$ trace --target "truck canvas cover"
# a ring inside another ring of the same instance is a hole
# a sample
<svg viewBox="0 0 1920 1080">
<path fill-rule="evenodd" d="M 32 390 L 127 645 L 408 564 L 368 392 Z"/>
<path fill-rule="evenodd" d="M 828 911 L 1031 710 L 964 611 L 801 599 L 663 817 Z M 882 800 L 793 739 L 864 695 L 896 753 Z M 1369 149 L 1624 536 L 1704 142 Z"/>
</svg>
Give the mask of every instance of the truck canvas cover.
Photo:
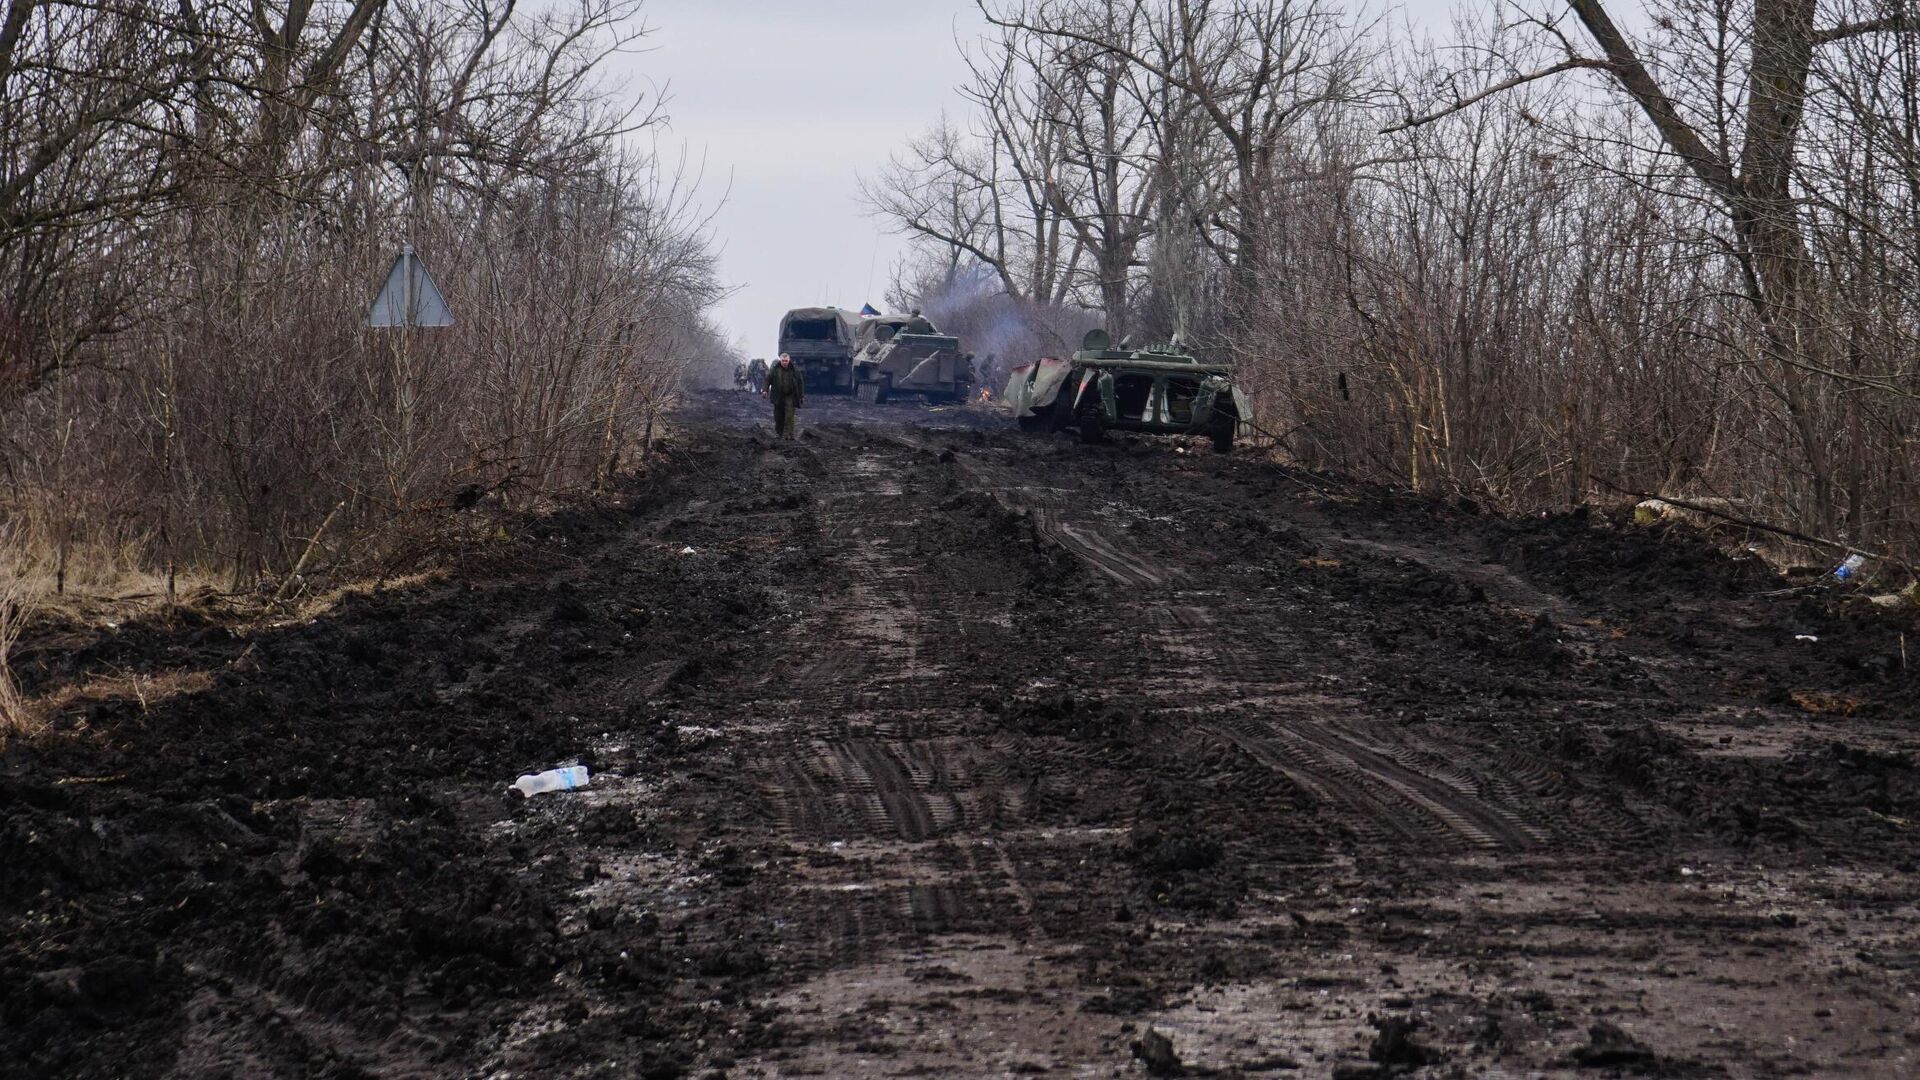
<svg viewBox="0 0 1920 1080">
<path fill-rule="evenodd" d="M 832 307 L 809 307 L 790 310 L 781 320 L 779 330 L 779 352 L 789 354 L 802 372 L 809 390 L 850 392 L 852 388 L 851 362 L 861 318 L 856 312 Z"/>
</svg>

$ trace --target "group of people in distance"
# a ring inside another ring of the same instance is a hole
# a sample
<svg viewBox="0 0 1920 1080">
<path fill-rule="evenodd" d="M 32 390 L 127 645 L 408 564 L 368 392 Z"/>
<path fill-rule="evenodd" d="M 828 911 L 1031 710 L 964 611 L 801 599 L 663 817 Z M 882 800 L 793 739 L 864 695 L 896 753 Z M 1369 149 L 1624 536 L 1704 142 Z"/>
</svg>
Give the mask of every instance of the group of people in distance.
<svg viewBox="0 0 1920 1080">
<path fill-rule="evenodd" d="M 750 361 L 737 362 L 734 374 L 734 389 L 739 390 L 748 390 L 759 394 L 764 388 L 770 367 L 763 358 L 755 358 Z"/>
</svg>

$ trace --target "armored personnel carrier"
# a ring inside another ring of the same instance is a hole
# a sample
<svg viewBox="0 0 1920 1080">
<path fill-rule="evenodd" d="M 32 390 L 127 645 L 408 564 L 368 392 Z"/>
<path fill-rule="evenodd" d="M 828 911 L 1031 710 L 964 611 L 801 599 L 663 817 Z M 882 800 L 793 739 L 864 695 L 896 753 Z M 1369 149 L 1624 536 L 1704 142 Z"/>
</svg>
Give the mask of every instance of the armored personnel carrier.
<svg viewBox="0 0 1920 1080">
<path fill-rule="evenodd" d="M 915 395 L 928 401 L 949 402 L 966 400 L 976 379 L 971 356 L 962 352 L 959 338 L 939 333 L 924 317 L 916 314 L 872 316 L 862 320 L 851 365 L 854 392 L 862 401 L 877 402 L 892 397 Z"/>
<path fill-rule="evenodd" d="M 1077 430 L 1084 441 L 1103 441 L 1110 430 L 1161 435 L 1208 436 L 1216 452 L 1229 453 L 1236 438 L 1251 435 L 1251 409 L 1244 395 L 1233 382 L 1231 366 L 1204 363 L 1171 347 L 1140 349 L 1114 348 L 1106 331 L 1091 330 L 1070 361 L 1050 357 L 1015 368 L 1003 397 L 1024 430 Z"/>
</svg>

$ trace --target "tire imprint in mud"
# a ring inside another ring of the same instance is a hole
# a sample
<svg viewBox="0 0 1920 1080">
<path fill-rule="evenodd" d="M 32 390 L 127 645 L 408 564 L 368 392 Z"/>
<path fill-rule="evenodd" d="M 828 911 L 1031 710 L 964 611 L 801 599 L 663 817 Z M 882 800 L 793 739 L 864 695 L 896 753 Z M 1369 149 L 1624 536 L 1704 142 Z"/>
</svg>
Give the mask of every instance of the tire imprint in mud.
<svg viewBox="0 0 1920 1080">
<path fill-rule="evenodd" d="M 803 887 L 785 897 L 789 927 L 782 953 L 795 966 L 854 964 L 931 935 L 1023 925 L 1028 906 L 1005 858 L 977 859 L 971 839 L 955 846 L 944 838 L 1021 824 L 1042 784 L 1015 780 L 1006 740 L 982 738 L 973 696 L 947 670 L 957 651 L 953 627 L 970 627 L 974 633 L 1004 633 L 998 611 L 982 611 L 972 588 L 948 582 L 938 561 L 927 561 L 927 496 L 904 479 L 927 458 L 924 449 L 868 432 L 815 428 L 825 453 L 838 454 L 846 465 L 818 475 L 813 510 L 821 541 L 817 556 L 840 583 L 806 612 L 790 638 L 781 643 L 792 673 L 787 684 L 761 683 L 773 712 L 835 716 L 828 730 L 806 730 L 777 724 L 741 763 L 766 818 L 791 840 L 814 851 Z"/>
<path fill-rule="evenodd" d="M 817 653 L 793 675 L 793 683 L 811 698 L 832 694 L 852 701 L 885 690 L 889 701 L 905 694 L 910 705 L 919 702 L 918 682 L 939 675 L 922 657 L 927 635 L 921 629 L 929 606 L 924 576 L 887 558 L 891 537 L 911 527 L 915 516 L 906 508 L 896 471 L 875 454 L 861 453 L 851 459 L 851 476 L 841 476 L 818 495 L 821 554 L 839 568 L 843 587 L 840 596 L 810 612 L 807 643 Z"/>
<path fill-rule="evenodd" d="M 1645 836 L 1651 828 L 1623 809 L 1608 808 L 1573 829 L 1569 809 L 1598 809 L 1598 800 L 1582 799 L 1563 807 L 1527 778 L 1546 780 L 1544 765 L 1504 771 L 1468 747 L 1431 741 L 1416 746 L 1356 711 L 1357 703 L 1334 704 L 1322 697 L 1323 717 L 1270 716 L 1271 703 L 1237 710 L 1234 719 L 1201 721 L 1201 729 L 1231 744 L 1329 807 L 1341 809 L 1357 839 L 1396 846 L 1523 850 L 1560 846 L 1570 836 L 1604 832 L 1610 840 Z M 1025 481 L 1009 467 L 961 454 L 962 471 L 972 484 L 983 485 L 1002 506 L 1032 515 L 1038 532 L 1125 589 L 1114 595 L 1150 627 L 1145 640 L 1167 657 L 1167 669 L 1182 676 L 1148 682 L 1167 707 L 1182 707 L 1193 696 L 1188 680 L 1210 666 L 1230 668 L 1235 690 L 1243 693 L 1282 678 L 1281 701 L 1313 666 L 1309 641 L 1261 641 L 1252 620 L 1223 594 L 1200 603 L 1177 587 L 1184 577 L 1173 564 L 1111 534 L 1111 527 L 1092 515 L 1074 513 L 1073 490 Z M 1525 599 L 1566 618 L 1571 608 L 1532 590 L 1517 598 L 1520 587 L 1496 573 L 1423 554 L 1409 547 L 1354 541 L 1352 547 L 1503 587 L 1501 598 Z"/>
<path fill-rule="evenodd" d="M 1155 528 L 1128 529 L 1145 511 L 1023 474 L 1023 463 L 959 451 L 951 476 L 1032 523 L 1032 537 L 1066 553 L 1091 570 L 1107 628 L 1126 627 L 1106 650 L 1138 669 L 1120 680 L 1174 730 L 1154 750 L 1155 770 L 1164 782 L 1207 793 L 1201 804 L 1283 828 L 1318 810 L 1356 849 L 1425 855 L 1496 852 L 1536 854 L 1644 841 L 1656 830 L 1627 806 L 1594 793 L 1555 761 L 1374 717 L 1359 686 L 1325 669 L 1343 636 L 1314 629 L 1343 618 L 1339 601 L 1281 622 L 1260 607 L 1272 597 L 1197 578 L 1188 555 Z M 995 837 L 1003 826 L 1057 828 L 1085 813 L 1078 794 L 1066 803 L 1006 763 L 1039 756 L 1062 774 L 1138 767 L 1099 742 L 1018 737 L 942 684 L 953 681 L 934 646 L 943 626 L 963 620 L 1000 625 L 942 589 L 910 553 L 914 500 L 897 485 L 863 492 L 857 486 L 905 465 L 884 451 L 863 447 L 850 454 L 854 487 L 821 498 L 822 529 L 849 584 L 815 613 L 804 649 L 812 659 L 803 693 L 813 700 L 845 701 L 849 718 L 795 742 L 761 785 L 781 830 L 798 843 L 859 852 L 846 861 L 816 860 L 801 902 L 813 905 L 790 955 L 795 963 L 857 968 L 950 934 L 1014 932 L 1028 939 L 1076 938 L 1080 898 L 1057 887 L 1061 849 L 1023 846 L 1016 858 Z M 1483 573 L 1405 548 L 1351 546 L 1359 574 L 1378 561 L 1476 581 L 1492 603 L 1527 604 L 1571 620 L 1572 609 Z M 1123 802 L 1096 819 L 1115 841 L 1149 819 Z M 888 440 L 923 459 L 935 449 L 908 435 Z"/>
<path fill-rule="evenodd" d="M 1397 752 L 1328 724 L 1247 720 L 1207 724 L 1207 728 L 1326 803 L 1347 808 L 1358 820 L 1358 831 L 1369 840 L 1392 840 L 1425 847 L 1435 844 L 1484 848 L 1529 849 L 1549 842 L 1550 833 L 1522 810 L 1490 802 L 1469 783 L 1449 783 L 1445 776 L 1463 777 L 1456 762 L 1446 761 L 1441 770 L 1405 765 Z"/>
<path fill-rule="evenodd" d="M 1200 721 L 1200 728 L 1229 743 L 1327 805 L 1345 809 L 1357 835 L 1375 843 L 1524 850 L 1549 844 L 1554 836 L 1527 792 L 1495 781 L 1469 765 L 1457 748 L 1432 746 L 1423 751 L 1326 720 L 1262 716 L 1223 721 Z M 1096 521 L 1085 521 L 1064 532 L 1040 528 L 1041 535 L 1061 544 L 1115 581 L 1138 590 L 1118 594 L 1150 627 L 1146 640 L 1167 655 L 1167 668 L 1184 676 L 1148 684 L 1170 708 L 1187 705 L 1190 693 L 1185 676 L 1209 665 L 1229 665 L 1239 690 L 1259 685 L 1267 675 L 1299 676 L 1302 663 L 1274 663 L 1275 652 L 1300 658 L 1306 651 L 1294 643 L 1276 643 L 1250 654 L 1245 637 L 1222 627 L 1220 615 L 1166 587 L 1179 577 L 1149 556 L 1132 553 L 1115 557 L 1121 546 Z M 1031 491 L 1001 469 L 969 466 L 965 473 L 977 482 L 987 477 L 997 484 L 994 497 L 1032 508 Z M 1142 575 L 1125 571 L 1132 567 L 1153 568 Z M 1063 498 L 1049 489 L 1046 501 Z"/>
<path fill-rule="evenodd" d="M 1402 844 L 1526 849 L 1546 845 L 1556 836 L 1533 793 L 1473 768 L 1460 748 L 1413 748 L 1382 736 L 1318 721 L 1263 719 L 1205 726 L 1328 805 L 1339 805 L 1357 817 L 1356 832 L 1372 840 Z M 1248 655 L 1243 639 L 1222 630 L 1217 617 L 1203 604 L 1157 598 L 1184 578 L 1172 565 L 1118 539 L 1105 524 L 1078 511 L 1072 489 L 1025 481 L 1009 468 L 964 453 L 957 456 L 965 476 L 1007 509 L 1032 516 L 1036 531 L 1117 584 L 1141 591 L 1132 598 L 1154 628 L 1150 635 L 1178 672 L 1213 663 L 1233 663 L 1240 686 L 1277 666 Z M 1186 696 L 1180 679 L 1163 690 Z M 1297 644 L 1284 644 L 1281 652 L 1303 655 Z"/>
<path fill-rule="evenodd" d="M 1280 679 L 1262 685 L 1264 675 L 1294 676 L 1299 672 L 1275 664 L 1249 661 L 1240 670 L 1254 703 L 1203 708 L 1196 717 L 1197 728 L 1235 746 L 1328 806 L 1343 809 L 1356 838 L 1371 844 L 1516 850 L 1555 849 L 1571 844 L 1636 843 L 1654 836 L 1656 828 L 1640 814 L 1568 783 L 1563 773 L 1538 757 L 1512 749 L 1489 748 L 1420 734 L 1396 723 L 1368 718 L 1358 700 L 1306 691 L 1299 683 Z M 1230 655 L 1237 650 L 1233 642 L 1216 638 L 1214 647 Z M 1190 644 L 1172 652 L 1175 659 L 1196 649 Z"/>
<path fill-rule="evenodd" d="M 838 648 L 867 648 L 876 661 L 806 669 L 831 675 L 803 688 L 817 729 L 771 739 L 754 764 L 774 822 L 806 864 L 782 911 L 793 912 L 790 955 L 822 1007 L 803 1005 L 817 1041 L 863 1056 L 882 1030 L 913 1060 L 939 1060 L 937 1042 L 907 1034 L 924 1020 L 900 1003 L 876 1000 L 874 977 L 968 949 L 973 934 L 1043 940 L 1064 951 L 1112 945 L 1088 896 L 1110 903 L 1131 888 L 1184 888 L 1139 855 L 1140 838 L 1190 812 L 1201 825 L 1233 822 L 1224 872 L 1254 883 L 1241 903 L 1271 918 L 1269 892 L 1297 889 L 1298 866 L 1336 867 L 1349 857 L 1446 861 L 1461 854 L 1478 867 L 1488 853 L 1514 853 L 1555 864 L 1565 852 L 1633 848 L 1660 833 L 1646 808 L 1577 764 L 1496 742 L 1512 725 L 1448 727 L 1420 717 L 1390 720 L 1368 672 L 1335 667 L 1341 655 L 1381 650 L 1352 625 L 1358 598 L 1386 594 L 1410 577 L 1461 581 L 1448 604 L 1484 604 L 1479 626 L 1529 608 L 1572 623 L 1576 607 L 1455 554 L 1406 545 L 1338 544 L 1346 566 L 1337 589 L 1273 564 L 1293 562 L 1231 545 L 1196 562 L 1175 525 L 1115 499 L 1096 472 L 1045 479 L 1057 463 L 961 449 L 939 457 L 965 486 L 1032 523 L 1015 535 L 1067 554 L 1088 569 L 1004 624 L 919 563 L 912 511 L 933 469 L 879 492 L 837 491 L 821 499 L 821 524 L 848 587 L 823 599 L 795 653 L 818 665 Z M 1002 700 L 1065 695 L 1066 714 L 982 711 L 943 684 L 966 679 L 967 666 L 938 650 L 941 627 L 963 623 L 1044 636 L 1076 631 L 1087 665 L 1039 666 L 1030 692 L 1018 666 L 996 670 Z M 857 486 L 907 462 L 869 445 L 847 448 Z M 1192 923 L 1166 938 L 1175 950 L 1219 939 Z M 939 451 L 919 436 L 886 436 L 925 465 Z M 1289 829 L 1300 843 L 1248 850 L 1245 837 Z M 1021 761 L 1075 780 L 1073 791 L 1050 792 Z M 1101 773 L 1114 775 L 1118 798 L 1089 797 Z M 1322 924 L 1294 914 L 1285 934 L 1315 935 Z M 840 682 L 850 671 L 870 692 L 850 693 Z M 891 1016 L 899 1023 L 845 1021 L 853 1015 Z M 1000 1020 L 963 1004 L 965 1021 Z M 1316 823 L 1338 829 L 1335 852 Z M 1053 840 L 1079 828 L 1079 848 Z M 1022 602 L 1004 588 L 987 602 Z M 969 499 L 941 505 L 946 511 L 989 501 Z M 1132 730 L 1100 731 L 1105 718 Z M 1276 618 L 1275 603 L 1300 606 Z"/>
<path fill-rule="evenodd" d="M 905 468 L 904 454 L 943 459 L 949 476 L 1032 524 L 1017 535 L 1068 555 L 1089 571 L 1069 583 L 1096 595 L 1042 592 L 1020 617 L 1003 623 L 916 561 L 911 516 L 933 469 L 875 491 L 839 490 L 821 499 L 821 524 L 847 588 L 823 599 L 796 651 L 815 664 L 803 689 L 816 730 L 785 732 L 755 756 L 773 825 L 799 853 L 798 882 L 783 901 L 782 948 L 804 992 L 782 999 L 812 1047 L 791 1072 L 849 1076 L 866 1070 L 1004 1076 L 1006 1060 L 950 1056 L 954 1031 L 1036 1024 L 1055 1041 L 1082 983 L 1046 983 L 1030 957 L 1141 954 L 1114 969 L 1153 987 L 1187 955 L 1286 956 L 1286 940 L 1318 939 L 1344 912 L 1290 914 L 1278 938 L 1242 939 L 1245 923 L 1219 936 L 1195 923 L 1119 947 L 1102 908 L 1143 884 L 1130 841 L 1187 806 L 1232 845 L 1222 869 L 1254 882 L 1242 914 L 1271 920 L 1271 895 L 1298 890 L 1302 866 L 1337 878 L 1349 856 L 1407 862 L 1444 877 L 1451 856 L 1480 868 L 1509 852 L 1549 866 L 1571 852 L 1635 849 L 1658 834 L 1654 812 L 1573 763 L 1497 742 L 1510 725 L 1460 726 L 1388 719 L 1366 677 L 1334 665 L 1343 654 L 1378 651 L 1351 621 L 1354 599 L 1411 576 L 1459 580 L 1505 620 L 1511 607 L 1575 623 L 1576 607 L 1463 553 L 1317 537 L 1348 563 L 1341 590 L 1263 573 L 1239 547 L 1204 563 L 1138 507 L 1115 502 L 1101 475 L 986 447 L 976 454 L 936 435 L 887 432 L 846 448 L 856 486 Z M 1030 692 L 1018 660 L 993 672 L 1002 701 L 1058 693 L 1127 702 L 1109 713 L 1136 730 L 1114 733 L 982 709 L 946 684 L 966 681 L 969 665 L 939 647 L 942 627 L 963 624 L 1045 635 L 1074 630 L 1089 662 L 1067 674 L 1042 666 Z M 969 950 L 1004 948 L 1009 938 L 1029 942 L 1019 977 L 947 996 L 903 986 L 923 964 L 953 980 Z M 1472 916 L 1426 942 L 1457 935 L 1436 953 L 1480 964 L 1491 946 L 1531 957 L 1532 942 L 1474 937 Z M 1110 1062 L 1098 1050 L 1033 1059 L 1063 1073 L 1125 1061 L 1124 1043 Z M 1378 951 L 1364 925 L 1352 921 L 1348 949 L 1418 972 L 1422 961 Z M 1050 985 L 1041 1007 L 994 1009 L 1037 985 Z M 780 1052 L 760 1063 L 765 1075 L 787 1075 Z M 1194 1055 L 1234 1076 L 1233 1056 Z M 1185 1055 L 1197 1024 L 1190 1015 L 1177 1039 Z M 1057 790 L 1034 778 L 1034 764 L 1063 781 Z M 1333 883 L 1363 901 L 1369 882 Z M 1244 843 L 1290 831 L 1300 843 Z M 1318 972 L 1339 984 L 1348 966 L 1337 962 Z M 1118 798 L 1087 795 L 1109 776 Z M 1281 967 L 1317 970 L 1296 952 Z M 1583 932 L 1593 915 L 1582 909 L 1569 923 Z M 1003 589 L 985 603 L 1022 602 Z M 1274 603 L 1304 605 L 1276 618 Z M 827 662 L 849 648 L 866 657 Z M 1382 934 L 1405 934 L 1397 916 Z"/>
<path fill-rule="evenodd" d="M 1008 469 L 979 459 L 978 455 L 970 454 L 959 457 L 961 468 L 976 490 L 983 491 L 1008 511 L 1031 518 L 1035 531 L 1116 584 L 1141 588 L 1165 587 L 1182 579 L 1177 566 L 1146 557 L 1125 541 L 1110 534 L 1108 528 L 1085 510 L 1087 500 L 1075 489 L 1025 481 Z"/>
<path fill-rule="evenodd" d="M 798 838 L 896 837 L 907 842 L 920 842 L 971 827 L 1010 825 L 1024 819 L 1029 797 L 1005 782 L 1005 766 L 989 761 L 974 763 L 948 753 L 939 740 L 904 742 L 856 740 L 840 742 L 816 742 L 784 763 L 762 790 L 784 826 Z M 971 741 L 953 741 L 962 753 Z"/>
<path fill-rule="evenodd" d="M 337 614 L 258 638 L 259 664 L 186 701 L 88 711 L 84 741 L 8 758 L 0 783 L 0 882 L 11 886 L 0 1041 L 15 1073 L 38 1076 L 1088 1076 L 1138 1072 L 1128 1037 L 1151 1025 L 1170 1037 L 1189 1075 L 1373 1074 L 1371 1018 L 1414 1015 L 1440 1072 L 1577 1079 L 1591 1023 L 1618 1024 L 1659 1075 L 1913 1077 L 1913 821 L 1920 820 L 1908 684 L 1831 657 L 1873 657 L 1888 632 L 1786 604 L 1721 604 L 1709 591 L 1743 584 L 1708 561 L 1670 561 L 1640 532 L 1554 534 L 1495 564 L 1510 523 L 1471 528 L 1390 502 L 1332 504 L 1242 460 L 1094 451 L 1006 436 L 821 425 L 800 444 L 771 445 L 735 397 L 733 431 L 696 429 L 616 505 L 562 515 L 532 542 L 436 588 L 343 603 Z M 499 779 L 579 753 L 595 772 L 588 790 L 500 804 Z M 1816 719 L 1766 699 L 1770 664 L 1799 684 L 1867 698 L 1872 716 Z M 1572 656 L 1520 651 L 1522 611 L 1565 624 Z M 186 627 L 97 656 L 155 664 L 202 639 Z M 982 495 L 969 456 L 1007 472 L 1025 523 Z M 1660 556 L 1632 572 L 1557 565 L 1596 552 Z M 956 412 L 905 412 L 907 423 L 963 424 Z M 1765 638 L 1820 631 L 1819 649 Z M 1338 574 L 1296 558 L 1338 554 Z M 1661 584 L 1699 572 L 1701 591 Z"/>
</svg>

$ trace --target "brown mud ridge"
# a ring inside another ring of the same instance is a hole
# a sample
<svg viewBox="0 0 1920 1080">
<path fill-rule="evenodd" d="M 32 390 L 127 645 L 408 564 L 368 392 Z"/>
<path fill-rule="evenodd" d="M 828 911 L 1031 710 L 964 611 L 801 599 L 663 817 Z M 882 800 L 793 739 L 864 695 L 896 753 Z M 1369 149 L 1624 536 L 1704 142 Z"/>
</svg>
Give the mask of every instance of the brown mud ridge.
<svg viewBox="0 0 1920 1080">
<path fill-rule="evenodd" d="M 695 404 L 668 466 L 606 505 L 563 513 L 445 583 L 353 600 L 325 619 L 236 639 L 220 628 L 134 628 L 81 650 L 33 653 L 36 680 L 200 666 L 211 686 L 164 702 L 98 702 L 0 764 L 0 1075 L 25 1077 L 1722 1076 L 1911 1077 L 1920 1051 L 1918 679 L 1903 664 L 1900 636 L 1920 629 L 1803 596 L 1768 597 L 1778 580 L 1686 536 L 1578 516 L 1520 522 L 1152 442 L 1096 447 L 1011 433 L 984 413 L 812 403 L 799 443 L 773 443 L 755 401 L 716 394 Z M 518 773 L 576 761 L 595 770 L 590 789 L 520 801 L 502 790 Z"/>
</svg>

